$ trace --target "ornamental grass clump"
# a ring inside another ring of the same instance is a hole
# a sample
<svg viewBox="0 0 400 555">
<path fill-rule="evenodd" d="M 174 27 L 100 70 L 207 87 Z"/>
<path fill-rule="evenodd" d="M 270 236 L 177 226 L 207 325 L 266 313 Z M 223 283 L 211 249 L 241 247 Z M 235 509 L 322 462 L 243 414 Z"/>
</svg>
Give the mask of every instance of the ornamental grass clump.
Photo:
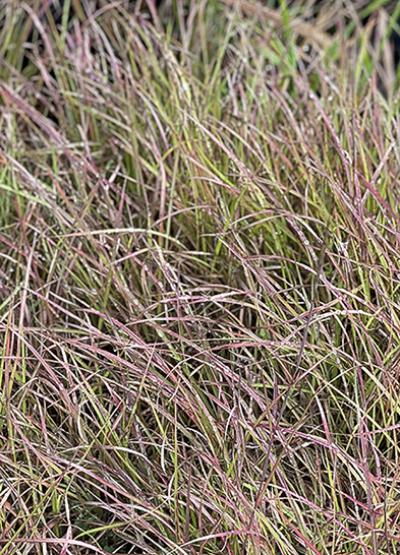
<svg viewBox="0 0 400 555">
<path fill-rule="evenodd" d="M 322 10 L 313 1 L 272 3 L 234 0 L 108 2 L 77 0 L 54 2 L 2 0 L 0 12 L 0 555 L 162 554 L 167 555 L 397 555 L 400 548 L 400 223 L 399 77 L 392 43 L 399 10 L 389 2 L 326 2 Z"/>
</svg>

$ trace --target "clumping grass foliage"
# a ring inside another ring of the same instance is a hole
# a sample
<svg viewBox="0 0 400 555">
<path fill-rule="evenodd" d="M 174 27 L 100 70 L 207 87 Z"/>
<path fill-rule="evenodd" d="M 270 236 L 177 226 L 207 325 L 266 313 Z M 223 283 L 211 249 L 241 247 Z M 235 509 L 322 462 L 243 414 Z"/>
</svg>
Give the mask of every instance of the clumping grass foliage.
<svg viewBox="0 0 400 555">
<path fill-rule="evenodd" d="M 399 82 L 392 45 L 399 9 L 388 2 L 313 1 L 273 2 L 230 0 L 103 1 L 69 0 L 62 2 L 1 0 L 0 13 L 0 555 L 90 555 L 94 554 L 213 555 L 397 555 L 400 551 L 400 171 Z"/>
</svg>

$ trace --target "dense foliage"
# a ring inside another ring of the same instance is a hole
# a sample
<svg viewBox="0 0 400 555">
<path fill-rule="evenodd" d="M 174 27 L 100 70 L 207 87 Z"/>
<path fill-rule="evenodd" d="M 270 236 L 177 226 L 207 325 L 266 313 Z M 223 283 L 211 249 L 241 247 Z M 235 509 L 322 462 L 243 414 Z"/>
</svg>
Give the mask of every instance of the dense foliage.
<svg viewBox="0 0 400 555">
<path fill-rule="evenodd" d="M 325 2 L 323 10 L 310 0 L 279 4 L 234 0 L 165 1 L 158 9 L 154 2 L 27 2 L 3 0 L 0 5 L 0 555 L 180 554 L 275 555 L 396 555 L 400 544 L 400 390 L 400 284 L 399 91 L 393 49 L 397 13 L 388 2 Z"/>
</svg>

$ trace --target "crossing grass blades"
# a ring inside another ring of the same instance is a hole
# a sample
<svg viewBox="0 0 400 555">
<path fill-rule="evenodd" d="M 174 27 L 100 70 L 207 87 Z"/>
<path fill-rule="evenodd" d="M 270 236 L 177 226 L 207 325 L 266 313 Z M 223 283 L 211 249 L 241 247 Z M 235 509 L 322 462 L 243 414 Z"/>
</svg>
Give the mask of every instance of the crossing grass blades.
<svg viewBox="0 0 400 555">
<path fill-rule="evenodd" d="M 0 555 L 162 555 L 396 555 L 400 548 L 400 379 L 399 72 L 396 65 L 399 9 L 395 2 L 298 1 L 283 3 L 231 0 L 104 2 L 69 0 L 62 2 L 1 0 L 0 9 Z"/>
</svg>

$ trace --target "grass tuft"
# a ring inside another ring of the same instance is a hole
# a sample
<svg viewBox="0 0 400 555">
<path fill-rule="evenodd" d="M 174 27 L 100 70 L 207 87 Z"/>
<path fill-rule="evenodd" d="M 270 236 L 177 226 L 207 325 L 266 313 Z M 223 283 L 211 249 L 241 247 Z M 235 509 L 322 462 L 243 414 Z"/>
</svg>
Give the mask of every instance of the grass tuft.
<svg viewBox="0 0 400 555">
<path fill-rule="evenodd" d="M 272 2 L 229 0 L 108 2 L 76 0 L 52 2 L 2 0 L 0 12 L 0 555 L 162 554 L 167 555 L 397 555 L 400 543 L 400 301 L 399 74 L 394 63 L 393 36 L 399 11 L 391 2 L 325 2 L 322 9 L 316 1 Z"/>
</svg>

